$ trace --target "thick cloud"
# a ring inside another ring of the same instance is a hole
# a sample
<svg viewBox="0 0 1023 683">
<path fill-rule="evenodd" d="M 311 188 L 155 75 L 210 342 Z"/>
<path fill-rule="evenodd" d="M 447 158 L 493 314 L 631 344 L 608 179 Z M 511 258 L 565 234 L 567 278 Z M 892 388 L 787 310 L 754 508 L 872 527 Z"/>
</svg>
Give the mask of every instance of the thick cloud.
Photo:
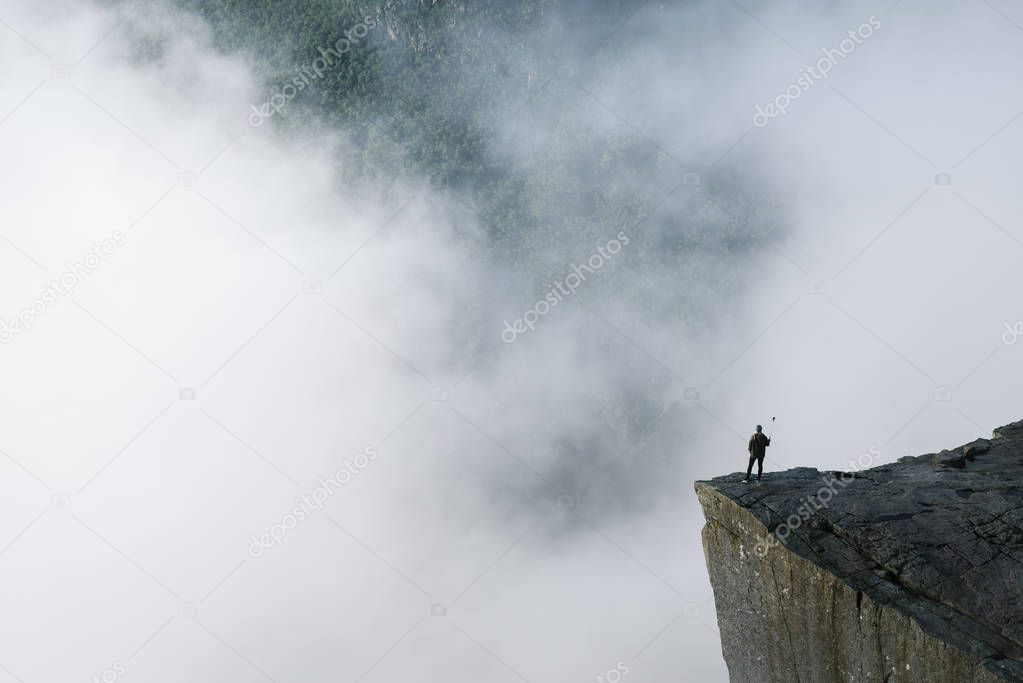
<svg viewBox="0 0 1023 683">
<path fill-rule="evenodd" d="M 794 4 L 651 3 L 609 27 L 563 16 L 528 38 L 547 54 L 543 85 L 510 119 L 491 120 L 490 152 L 514 170 L 554 169 L 529 195 L 540 199 L 542 223 L 511 236 L 489 233 L 463 194 L 411 178 L 387 188 L 337 186 L 336 166 L 348 149 L 345 129 L 280 135 L 273 124 L 250 127 L 251 106 L 268 100 L 255 62 L 216 50 L 200 19 L 165 7 L 0 1 L 0 152 L 3 156 L 0 317 L 4 318 L 0 544 L 1 680 L 63 681 L 120 671 L 137 680 L 560 680 L 596 676 L 624 663 L 635 680 L 724 680 L 691 481 L 742 468 L 745 435 L 755 422 L 779 417 L 769 466 L 842 467 L 875 444 L 885 460 L 963 442 L 1017 416 L 1010 388 L 1021 359 L 1014 342 L 1021 243 L 1013 168 L 1020 98 L 1010 86 L 1021 37 L 1002 9 L 904 1 L 888 12 L 862 3 L 810 10 Z M 881 25 L 764 126 L 752 118 L 873 15 Z M 616 206 L 598 204 L 612 192 L 644 216 L 604 230 Z M 508 344 L 501 332 L 520 318 L 530 324 Z"/>
</svg>

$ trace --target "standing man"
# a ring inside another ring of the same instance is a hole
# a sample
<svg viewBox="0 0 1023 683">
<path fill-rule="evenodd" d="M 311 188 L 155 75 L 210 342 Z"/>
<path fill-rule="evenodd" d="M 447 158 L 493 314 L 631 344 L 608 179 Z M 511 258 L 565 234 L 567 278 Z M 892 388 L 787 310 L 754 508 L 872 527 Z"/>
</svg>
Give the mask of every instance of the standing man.
<svg viewBox="0 0 1023 683">
<path fill-rule="evenodd" d="M 770 444 L 770 438 L 765 435 L 762 430 L 762 425 L 757 425 L 755 433 L 750 437 L 748 448 L 750 456 L 746 476 L 743 482 L 749 483 L 754 460 L 758 467 L 757 481 L 761 481 L 763 467 L 763 463 L 766 453 L 766 449 Z"/>
</svg>

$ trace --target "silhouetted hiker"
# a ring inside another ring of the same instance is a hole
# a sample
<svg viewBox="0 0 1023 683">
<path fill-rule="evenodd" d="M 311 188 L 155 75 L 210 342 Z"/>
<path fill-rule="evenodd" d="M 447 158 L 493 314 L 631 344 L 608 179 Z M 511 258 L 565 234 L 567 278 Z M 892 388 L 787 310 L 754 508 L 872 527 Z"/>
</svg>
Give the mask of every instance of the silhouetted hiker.
<svg viewBox="0 0 1023 683">
<path fill-rule="evenodd" d="M 770 438 L 765 435 L 762 430 L 762 425 L 756 425 L 756 432 L 750 437 L 748 448 L 750 454 L 746 477 L 743 482 L 749 482 L 754 461 L 756 461 L 758 468 L 757 481 L 761 481 L 763 466 L 763 461 L 766 453 L 766 449 L 770 444 Z"/>
</svg>

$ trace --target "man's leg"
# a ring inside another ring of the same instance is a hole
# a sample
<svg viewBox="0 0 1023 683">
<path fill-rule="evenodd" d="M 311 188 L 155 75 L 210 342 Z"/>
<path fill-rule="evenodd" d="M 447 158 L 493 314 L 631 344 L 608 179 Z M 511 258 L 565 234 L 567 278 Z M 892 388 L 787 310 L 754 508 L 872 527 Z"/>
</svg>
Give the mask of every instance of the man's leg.
<svg viewBox="0 0 1023 683">
<path fill-rule="evenodd" d="M 762 477 L 763 466 L 763 462 L 764 458 L 760 456 L 757 460 L 758 471 L 757 480 L 760 481 Z"/>
<path fill-rule="evenodd" d="M 752 456 L 750 456 L 746 474 L 746 481 L 750 478 L 755 458 Z"/>
</svg>

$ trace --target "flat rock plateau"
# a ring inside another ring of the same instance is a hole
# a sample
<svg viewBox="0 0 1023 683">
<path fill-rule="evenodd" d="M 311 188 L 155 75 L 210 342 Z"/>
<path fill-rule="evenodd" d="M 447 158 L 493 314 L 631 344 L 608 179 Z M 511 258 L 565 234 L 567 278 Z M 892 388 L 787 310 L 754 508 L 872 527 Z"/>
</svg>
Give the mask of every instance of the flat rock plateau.
<svg viewBox="0 0 1023 683">
<path fill-rule="evenodd" d="M 732 681 L 1023 681 L 1023 421 L 997 429 L 991 439 L 980 439 L 952 450 L 901 459 L 894 463 L 849 472 L 819 471 L 807 467 L 765 474 L 761 483 L 743 483 L 741 473 L 694 484 L 707 521 L 701 536 L 714 593 L 724 656 Z"/>
</svg>

